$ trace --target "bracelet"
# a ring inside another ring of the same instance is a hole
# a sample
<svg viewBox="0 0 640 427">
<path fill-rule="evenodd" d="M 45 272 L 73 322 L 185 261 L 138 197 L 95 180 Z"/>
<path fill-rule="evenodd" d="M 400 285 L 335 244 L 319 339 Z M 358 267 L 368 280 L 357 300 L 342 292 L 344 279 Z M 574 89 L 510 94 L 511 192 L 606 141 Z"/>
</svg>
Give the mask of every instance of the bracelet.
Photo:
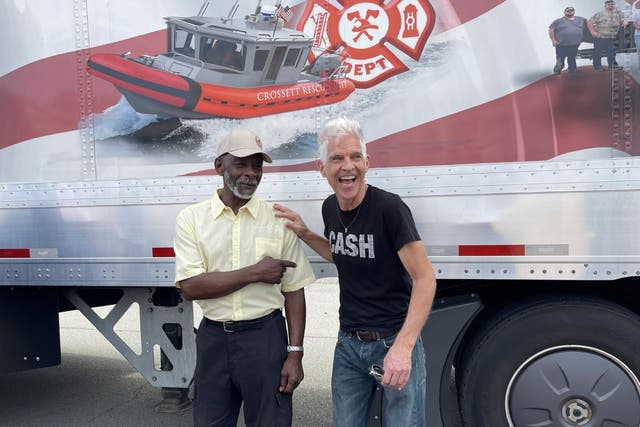
<svg viewBox="0 0 640 427">
<path fill-rule="evenodd" d="M 296 346 L 288 345 L 287 348 L 287 352 L 304 352 L 304 347 L 302 346 Z"/>
</svg>

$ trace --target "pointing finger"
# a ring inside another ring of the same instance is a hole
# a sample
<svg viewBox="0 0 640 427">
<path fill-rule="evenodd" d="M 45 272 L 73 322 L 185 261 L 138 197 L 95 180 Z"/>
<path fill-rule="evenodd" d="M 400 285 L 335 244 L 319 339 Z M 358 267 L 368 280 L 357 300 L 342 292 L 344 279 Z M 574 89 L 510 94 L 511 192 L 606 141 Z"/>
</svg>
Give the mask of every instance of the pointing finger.
<svg viewBox="0 0 640 427">
<path fill-rule="evenodd" d="M 284 267 L 290 268 L 294 268 L 298 266 L 297 265 L 295 262 L 287 260 L 280 260 L 281 265 Z"/>
</svg>

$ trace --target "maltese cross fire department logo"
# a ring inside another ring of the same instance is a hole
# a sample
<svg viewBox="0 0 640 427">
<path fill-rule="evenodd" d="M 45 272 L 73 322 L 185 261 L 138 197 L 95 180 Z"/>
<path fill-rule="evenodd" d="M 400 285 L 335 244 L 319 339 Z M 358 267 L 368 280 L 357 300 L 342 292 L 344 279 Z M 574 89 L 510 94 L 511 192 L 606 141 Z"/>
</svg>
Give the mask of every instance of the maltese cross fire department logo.
<svg viewBox="0 0 640 427">
<path fill-rule="evenodd" d="M 435 22 L 435 13 L 428 0 L 393 0 L 385 5 L 385 0 L 339 0 L 342 10 L 323 0 L 312 0 L 307 2 L 297 28 L 314 37 L 313 46 L 325 51 L 340 51 L 343 58 L 347 76 L 359 88 L 371 87 L 392 76 L 407 71 L 407 67 L 386 45 L 391 44 L 415 60 L 419 60 L 427 40 L 433 29 Z"/>
</svg>

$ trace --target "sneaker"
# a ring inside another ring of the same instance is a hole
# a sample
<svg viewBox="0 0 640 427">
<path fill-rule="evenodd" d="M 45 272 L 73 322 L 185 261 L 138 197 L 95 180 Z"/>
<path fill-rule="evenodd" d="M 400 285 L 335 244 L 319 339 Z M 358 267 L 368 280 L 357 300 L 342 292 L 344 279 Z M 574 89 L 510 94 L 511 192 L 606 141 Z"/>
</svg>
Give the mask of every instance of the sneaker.
<svg viewBox="0 0 640 427">
<path fill-rule="evenodd" d="M 594 69 L 597 71 L 604 71 L 604 67 L 600 66 L 594 66 Z"/>
</svg>

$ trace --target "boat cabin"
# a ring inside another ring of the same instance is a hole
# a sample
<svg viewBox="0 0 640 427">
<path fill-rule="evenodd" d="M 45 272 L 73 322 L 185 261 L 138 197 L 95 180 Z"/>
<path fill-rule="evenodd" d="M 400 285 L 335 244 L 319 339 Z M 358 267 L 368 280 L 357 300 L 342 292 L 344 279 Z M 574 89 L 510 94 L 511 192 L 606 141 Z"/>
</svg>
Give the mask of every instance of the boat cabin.
<svg viewBox="0 0 640 427">
<path fill-rule="evenodd" d="M 314 78 L 308 75 L 300 76 L 312 46 L 312 39 L 302 32 L 294 30 L 282 28 L 281 21 L 277 23 L 272 19 L 267 20 L 251 15 L 242 20 L 238 19 L 205 17 L 200 16 L 184 18 L 171 17 L 167 18 L 168 32 L 168 52 L 157 57 L 151 66 L 188 77 L 198 82 L 235 87 L 252 87 L 291 84 Z"/>
</svg>

